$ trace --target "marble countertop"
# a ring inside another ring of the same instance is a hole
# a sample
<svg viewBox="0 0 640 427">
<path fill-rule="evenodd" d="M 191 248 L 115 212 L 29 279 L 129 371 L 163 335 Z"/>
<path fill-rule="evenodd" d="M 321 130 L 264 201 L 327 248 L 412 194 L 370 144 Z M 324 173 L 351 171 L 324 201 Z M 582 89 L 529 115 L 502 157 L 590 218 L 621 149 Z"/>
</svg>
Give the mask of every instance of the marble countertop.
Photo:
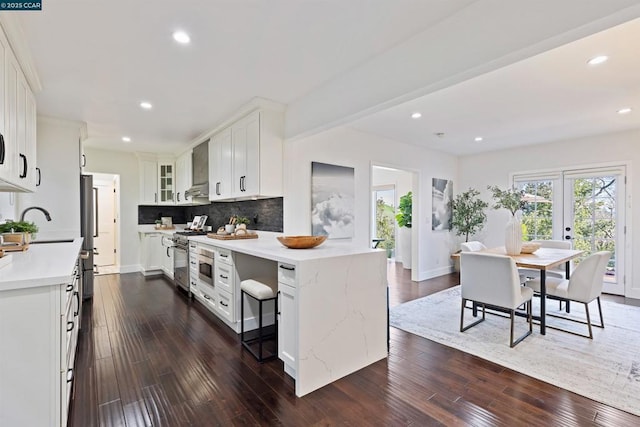
<svg viewBox="0 0 640 427">
<path fill-rule="evenodd" d="M 341 240 L 327 240 L 322 244 L 314 248 L 306 249 L 289 249 L 282 245 L 275 237 L 284 235 L 280 233 L 261 231 L 257 231 L 259 237 L 255 239 L 229 240 L 219 240 L 203 236 L 195 236 L 189 237 L 189 241 L 194 241 L 198 243 L 224 248 L 234 251 L 258 257 L 286 263 L 295 264 L 302 261 L 327 258 L 355 255 L 382 251 L 379 249 L 375 249 L 356 247 L 349 241 Z"/>
<path fill-rule="evenodd" d="M 31 244 L 28 250 L 21 252 L 12 252 L 12 262 L 0 270 L 0 292 L 8 290 L 44 286 L 64 284 L 69 282 L 73 273 L 76 262 L 81 249 L 83 239 L 79 237 L 70 242 L 62 243 L 53 243 Z"/>
</svg>

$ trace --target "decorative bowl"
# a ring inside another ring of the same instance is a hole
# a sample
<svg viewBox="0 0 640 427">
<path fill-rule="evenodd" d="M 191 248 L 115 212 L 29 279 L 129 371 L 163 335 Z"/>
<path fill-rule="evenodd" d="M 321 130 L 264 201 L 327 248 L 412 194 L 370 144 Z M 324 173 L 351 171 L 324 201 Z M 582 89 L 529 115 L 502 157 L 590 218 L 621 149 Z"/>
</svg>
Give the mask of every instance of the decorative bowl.
<svg viewBox="0 0 640 427">
<path fill-rule="evenodd" d="M 521 250 L 522 255 L 523 254 L 531 254 L 533 253 L 541 247 L 541 244 L 536 242 L 523 242 Z"/>
<path fill-rule="evenodd" d="M 323 235 L 324 236 L 277 236 L 278 241 L 288 248 L 293 249 L 303 249 L 312 248 L 317 246 L 323 243 L 328 237 Z"/>
</svg>

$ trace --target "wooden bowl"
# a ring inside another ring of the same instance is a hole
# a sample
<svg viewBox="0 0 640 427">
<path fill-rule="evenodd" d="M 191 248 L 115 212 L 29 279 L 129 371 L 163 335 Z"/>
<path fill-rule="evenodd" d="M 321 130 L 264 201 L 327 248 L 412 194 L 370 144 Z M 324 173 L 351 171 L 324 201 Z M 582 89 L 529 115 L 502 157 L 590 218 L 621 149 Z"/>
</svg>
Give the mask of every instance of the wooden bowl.
<svg viewBox="0 0 640 427">
<path fill-rule="evenodd" d="M 323 243 L 327 238 L 327 236 L 277 236 L 278 241 L 288 248 L 295 249 L 306 249 L 315 247 Z"/>
<path fill-rule="evenodd" d="M 536 242 L 523 242 L 521 250 L 522 255 L 523 254 L 531 254 L 533 253 L 541 247 L 541 244 Z"/>
</svg>

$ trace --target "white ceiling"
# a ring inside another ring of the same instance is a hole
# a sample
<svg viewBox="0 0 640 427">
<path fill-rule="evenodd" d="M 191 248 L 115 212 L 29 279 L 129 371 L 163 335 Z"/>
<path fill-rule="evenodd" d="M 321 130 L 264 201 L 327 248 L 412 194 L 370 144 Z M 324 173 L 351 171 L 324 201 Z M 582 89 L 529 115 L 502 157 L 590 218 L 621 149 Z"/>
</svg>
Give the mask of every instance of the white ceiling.
<svg viewBox="0 0 640 427">
<path fill-rule="evenodd" d="M 506 148 L 640 128 L 640 18 L 626 23 L 417 99 L 369 116 L 354 123 L 354 128 L 411 144 L 459 155 L 469 154 Z M 598 55 L 607 55 L 610 59 L 601 65 L 589 66 L 586 61 Z M 620 115 L 616 111 L 625 107 L 635 108 L 630 114 Z M 410 117 L 413 112 L 421 112 L 422 118 L 415 120 Z M 478 136 L 484 138 L 480 143 L 473 140 Z"/>
<path fill-rule="evenodd" d="M 325 83 L 355 69 L 452 16 L 483 5 L 485 13 L 496 13 L 494 2 L 473 0 L 260 0 L 244 1 L 222 0 L 170 2 L 166 0 L 109 1 L 71 0 L 45 3 L 42 12 L 17 13 L 43 89 L 36 94 L 39 114 L 87 122 L 88 144 L 112 149 L 177 153 L 200 133 L 217 126 L 256 95 L 288 105 L 322 89 Z M 396 140 L 458 154 L 640 127 L 640 64 L 637 49 L 640 23 L 636 21 L 526 60 L 351 123 L 356 128 Z M 175 28 L 189 31 L 193 42 L 188 46 L 177 45 L 170 37 Z M 598 53 L 607 53 L 612 60 L 597 68 L 586 68 L 586 58 Z M 618 117 L 614 111 L 623 106 L 637 107 L 635 113 Z M 151 111 L 142 111 L 137 104 L 146 99 L 155 105 Z M 610 0 L 622 8 L 638 2 L 631 0 Z M 418 121 L 409 119 L 410 112 L 420 110 L 424 117 Z M 479 134 L 486 139 L 481 145 L 472 141 Z M 591 14 L 600 1 L 589 0 Z M 120 140 L 125 134 L 133 139 L 128 145 Z M 441 139 L 432 135 L 438 132 L 446 134 Z"/>
</svg>

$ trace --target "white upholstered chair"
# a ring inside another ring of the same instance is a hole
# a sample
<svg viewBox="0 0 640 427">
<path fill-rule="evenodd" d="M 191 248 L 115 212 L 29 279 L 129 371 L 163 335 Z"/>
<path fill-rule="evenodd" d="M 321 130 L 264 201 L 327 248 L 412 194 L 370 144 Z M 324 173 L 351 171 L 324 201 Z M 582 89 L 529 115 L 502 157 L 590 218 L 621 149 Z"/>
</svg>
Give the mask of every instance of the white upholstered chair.
<svg viewBox="0 0 640 427">
<path fill-rule="evenodd" d="M 570 240 L 532 240 L 531 243 L 539 243 L 542 248 L 567 249 L 572 249 L 572 244 Z M 562 279 L 566 277 L 565 265 L 563 264 L 546 271 L 546 277 L 556 277 Z M 539 278 L 540 274 L 540 271 L 536 269 L 520 268 L 519 270 L 520 274 L 528 278 Z"/>
<path fill-rule="evenodd" d="M 470 242 L 461 243 L 461 251 L 464 252 L 473 252 L 482 250 L 487 249 L 485 245 L 478 241 L 468 241 Z"/>
<path fill-rule="evenodd" d="M 584 304 L 586 315 L 586 322 L 568 318 L 561 316 L 549 315 L 555 317 L 560 317 L 564 319 L 587 324 L 588 326 L 589 335 L 583 335 L 570 331 L 547 325 L 547 326 L 577 335 L 593 339 L 592 325 L 597 327 L 604 328 L 604 324 L 600 299 L 605 271 L 611 256 L 611 252 L 607 251 L 601 251 L 592 254 L 580 262 L 572 273 L 570 279 L 563 279 L 552 277 L 548 277 L 545 282 L 547 295 L 555 297 L 562 300 L 579 302 Z M 592 324 L 589 311 L 589 303 L 596 299 L 597 301 L 600 319 L 600 324 Z M 535 279 L 527 282 L 527 286 L 537 292 L 540 290 L 540 279 Z"/>
<path fill-rule="evenodd" d="M 462 303 L 461 308 L 460 331 L 463 332 L 485 320 L 485 306 L 500 308 L 510 313 L 510 347 L 513 347 L 532 333 L 532 316 L 531 301 L 533 293 L 531 288 L 520 286 L 519 276 L 515 262 L 511 257 L 494 254 L 462 251 L 460 265 L 460 276 Z M 514 325 L 515 309 L 525 303 L 529 327 L 527 332 L 514 341 Z M 482 307 L 482 318 L 466 326 L 464 324 L 464 314 L 467 299 Z"/>
</svg>

